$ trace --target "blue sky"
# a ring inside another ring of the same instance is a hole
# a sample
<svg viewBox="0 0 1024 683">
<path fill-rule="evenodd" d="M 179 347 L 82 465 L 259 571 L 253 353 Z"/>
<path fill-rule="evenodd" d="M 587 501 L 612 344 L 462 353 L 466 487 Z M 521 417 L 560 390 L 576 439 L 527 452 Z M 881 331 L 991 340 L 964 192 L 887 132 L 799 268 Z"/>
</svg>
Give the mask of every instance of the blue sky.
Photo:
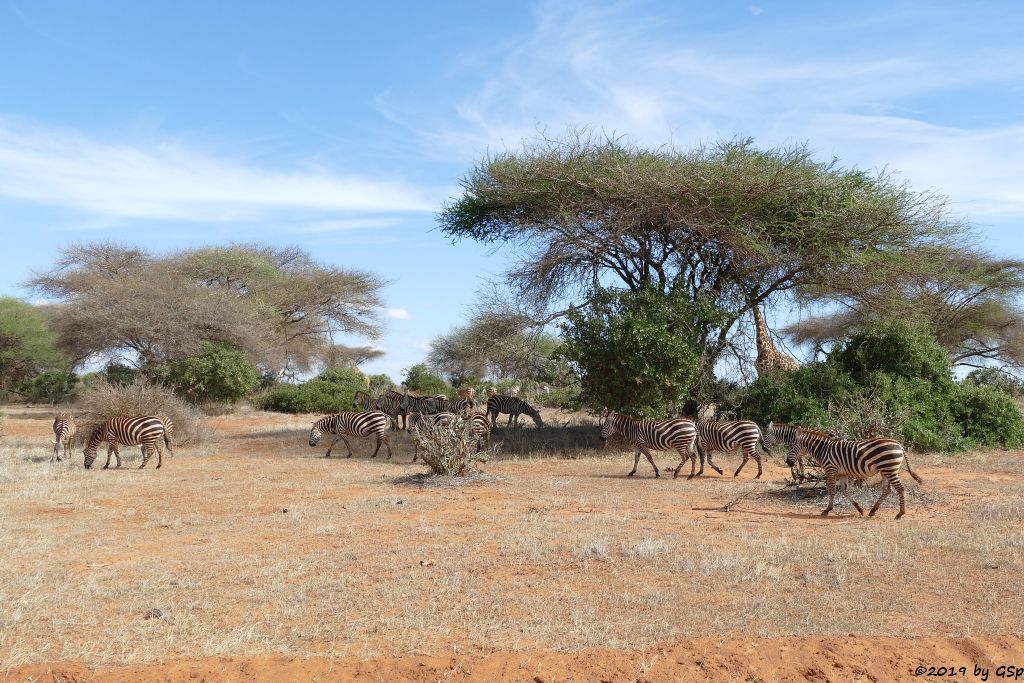
<svg viewBox="0 0 1024 683">
<path fill-rule="evenodd" d="M 934 189 L 950 197 L 952 210 L 975 224 L 991 251 L 1024 257 L 1024 18 L 1024 3 L 617 2 L 233 3 L 50 2 L 25 0 L 0 4 L 0 293 L 28 297 L 18 284 L 50 264 L 63 243 L 112 239 L 162 250 L 235 240 L 304 245 L 324 262 L 369 269 L 393 281 L 386 291 L 390 319 L 384 358 L 366 367 L 394 375 L 423 357 L 430 339 L 462 322 L 483 279 L 502 270 L 503 258 L 469 242 L 451 245 L 434 229 L 436 210 L 458 191 L 458 179 L 488 150 L 515 148 L 523 138 L 580 125 L 625 134 L 642 144 L 688 146 L 732 136 L 753 136 L 764 147 L 807 141 L 822 158 L 839 157 L 845 165 L 896 170 L 917 190 Z"/>
</svg>

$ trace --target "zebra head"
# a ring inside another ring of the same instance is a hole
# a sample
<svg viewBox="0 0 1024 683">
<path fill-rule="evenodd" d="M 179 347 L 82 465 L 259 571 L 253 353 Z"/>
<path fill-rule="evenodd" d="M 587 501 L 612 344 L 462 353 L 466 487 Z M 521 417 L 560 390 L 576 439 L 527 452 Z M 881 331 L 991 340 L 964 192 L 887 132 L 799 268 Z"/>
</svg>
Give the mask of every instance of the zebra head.
<svg viewBox="0 0 1024 683">
<path fill-rule="evenodd" d="M 315 424 L 311 429 L 309 437 L 309 445 L 312 447 L 316 446 L 323 436 L 322 430 Z"/>
<path fill-rule="evenodd" d="M 612 417 L 616 414 L 610 411 L 606 416 L 600 431 L 600 436 L 606 449 L 609 437 L 617 433 L 617 422 Z"/>
<path fill-rule="evenodd" d="M 100 437 L 100 429 L 96 428 L 92 433 L 87 441 L 84 451 L 84 469 L 90 469 L 97 456 L 98 447 L 102 439 Z"/>
<path fill-rule="evenodd" d="M 538 411 L 531 407 L 527 413 L 533 420 L 535 424 L 538 428 L 543 428 L 544 424 L 542 419 Z"/>
</svg>

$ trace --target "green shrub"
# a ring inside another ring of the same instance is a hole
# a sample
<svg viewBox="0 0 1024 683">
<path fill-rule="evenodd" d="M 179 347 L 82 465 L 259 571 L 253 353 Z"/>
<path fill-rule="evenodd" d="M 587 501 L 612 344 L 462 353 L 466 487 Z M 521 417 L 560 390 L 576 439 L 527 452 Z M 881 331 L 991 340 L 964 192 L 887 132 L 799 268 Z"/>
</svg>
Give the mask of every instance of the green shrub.
<svg viewBox="0 0 1024 683">
<path fill-rule="evenodd" d="M 108 383 L 119 386 L 131 385 L 139 375 L 138 370 L 122 363 L 110 362 L 100 374 Z"/>
<path fill-rule="evenodd" d="M 75 396 L 79 383 L 79 378 L 74 372 L 58 370 L 53 370 L 40 373 L 29 384 L 27 393 L 32 400 L 47 401 L 52 405 L 67 401 Z"/>
<path fill-rule="evenodd" d="M 962 384 L 954 391 L 951 403 L 951 412 L 955 420 L 961 427 L 964 437 L 976 446 L 987 447 L 1020 448 L 1024 443 L 1024 420 L 1012 397 L 1006 393 L 991 387 Z"/>
<path fill-rule="evenodd" d="M 931 384 L 952 385 L 952 373 L 951 364 L 945 351 L 926 330 L 906 322 L 893 321 L 877 323 L 856 334 L 832 354 L 831 358 L 859 384 L 867 384 L 870 376 L 880 371 L 893 376 L 922 380 Z"/>
<path fill-rule="evenodd" d="M 1024 398 L 1024 383 L 1021 379 L 995 368 L 981 368 L 973 371 L 963 380 L 963 384 L 971 386 L 988 387 L 1005 392 L 1015 398 Z"/>
<path fill-rule="evenodd" d="M 258 406 L 265 410 L 289 413 L 334 413 L 351 410 L 355 392 L 361 390 L 366 391 L 366 377 L 354 369 L 344 368 L 334 368 L 305 383 L 296 385 L 280 385 L 271 389 L 257 401 Z"/>
<path fill-rule="evenodd" d="M 206 342 L 200 355 L 171 362 L 151 369 L 149 375 L 171 387 L 180 395 L 194 402 L 219 402 L 234 403 L 255 391 L 260 382 L 260 372 L 244 350 L 229 344 Z"/>
</svg>

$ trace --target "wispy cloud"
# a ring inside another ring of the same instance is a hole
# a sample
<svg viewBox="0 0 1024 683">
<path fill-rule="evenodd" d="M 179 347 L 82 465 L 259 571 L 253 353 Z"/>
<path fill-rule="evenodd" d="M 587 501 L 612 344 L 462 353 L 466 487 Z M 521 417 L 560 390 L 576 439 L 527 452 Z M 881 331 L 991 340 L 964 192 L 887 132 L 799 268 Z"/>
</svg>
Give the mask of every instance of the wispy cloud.
<svg viewBox="0 0 1024 683">
<path fill-rule="evenodd" d="M 386 317 L 390 319 L 403 320 L 411 320 L 411 315 L 405 308 L 389 308 L 386 312 Z"/>
<path fill-rule="evenodd" d="M 0 117 L 0 198 L 62 207 L 97 216 L 118 219 L 181 220 L 206 222 L 262 219 L 288 212 L 330 215 L 435 211 L 444 195 L 436 190 L 427 190 L 402 181 L 342 173 L 324 167 L 262 168 L 237 159 L 219 156 L 171 138 L 138 144 L 96 139 L 72 130 L 45 126 L 21 120 Z"/>
<path fill-rule="evenodd" d="M 839 50 L 799 51 L 796 38 L 808 27 L 795 22 L 778 26 L 767 39 L 761 22 L 725 33 L 669 34 L 634 1 L 600 8 L 568 2 L 542 3 L 531 33 L 495 48 L 495 54 L 464 67 L 463 81 L 473 84 L 449 112 L 438 112 L 431 122 L 385 97 L 377 103 L 391 120 L 410 125 L 430 154 L 473 162 L 487 150 L 517 148 L 522 139 L 536 137 L 539 129 L 558 136 L 565 125 L 593 127 L 611 133 L 626 134 L 641 144 L 689 146 L 722 138 L 753 135 L 762 146 L 807 141 L 825 157 L 838 155 L 846 165 L 887 166 L 900 170 L 917 188 L 933 187 L 951 196 L 958 206 L 987 215 L 1024 217 L 1024 204 L 1011 180 L 1021 177 L 1020 133 L 1024 118 L 993 127 L 967 117 L 957 122 L 928 120 L 915 109 L 916 98 L 943 96 L 968 88 L 1010 89 L 1024 78 L 1024 48 L 1002 46 L 950 52 L 940 34 L 929 43 L 908 41 L 890 49 L 859 49 L 846 31 L 881 31 L 887 26 L 847 27 L 840 22 L 822 30 L 854 47 Z M 762 7 L 750 4 L 750 12 L 757 15 Z"/>
</svg>

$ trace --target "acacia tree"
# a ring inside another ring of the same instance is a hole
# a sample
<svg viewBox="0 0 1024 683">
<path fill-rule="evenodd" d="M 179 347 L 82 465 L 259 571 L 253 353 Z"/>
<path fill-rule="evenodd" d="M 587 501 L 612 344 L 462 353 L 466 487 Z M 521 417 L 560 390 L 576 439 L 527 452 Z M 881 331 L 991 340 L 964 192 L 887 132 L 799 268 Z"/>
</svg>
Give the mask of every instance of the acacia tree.
<svg viewBox="0 0 1024 683">
<path fill-rule="evenodd" d="M 277 249 L 250 244 L 198 249 L 158 256 L 134 248 L 108 243 L 67 246 L 52 271 L 36 275 L 28 284 L 37 292 L 60 302 L 51 307 L 52 326 L 77 364 L 95 354 L 122 355 L 143 367 L 200 355 L 205 342 L 225 343 L 243 349 L 259 364 L 274 371 L 305 370 L 331 355 L 334 335 L 344 333 L 375 338 L 379 333 L 380 290 L 385 283 L 372 274 L 320 265 L 298 248 Z"/>
<path fill-rule="evenodd" d="M 467 325 L 455 328 L 452 332 L 436 337 L 431 343 L 427 361 L 431 369 L 447 378 L 456 387 L 471 378 L 490 378 L 496 380 L 515 378 L 555 384 L 564 383 L 565 369 L 558 364 L 555 355 L 560 343 L 557 338 L 542 331 L 525 331 L 518 321 L 492 315 L 483 315 L 475 318 Z"/>
<path fill-rule="evenodd" d="M 830 288 L 808 287 L 800 295 L 808 303 L 837 304 L 839 309 L 793 324 L 785 330 L 796 341 L 822 349 L 867 328 L 874 322 L 886 320 L 916 320 L 926 328 L 946 351 L 954 364 L 979 367 L 994 361 L 1017 368 L 1024 364 L 1024 316 L 1017 301 L 1024 290 L 1024 261 L 996 258 L 961 247 L 957 250 L 936 248 L 927 257 L 911 260 L 894 258 L 870 268 L 851 270 L 842 278 L 833 279 Z"/>
<path fill-rule="evenodd" d="M 899 257 L 906 262 L 956 240 L 965 228 L 946 214 L 944 197 L 911 191 L 888 175 L 843 168 L 836 160 L 817 162 L 806 146 L 761 150 L 750 140 L 736 140 L 686 151 L 670 148 L 644 149 L 620 140 L 575 134 L 563 140 L 540 140 L 520 150 L 486 157 L 462 180 L 462 196 L 445 206 L 439 218 L 442 231 L 455 241 L 466 238 L 509 249 L 514 264 L 504 275 L 503 313 L 532 325 L 545 324 L 588 305 L 603 287 L 637 291 L 648 287 L 664 295 L 680 292 L 691 301 L 711 301 L 724 315 L 701 322 L 703 374 L 709 378 L 739 319 L 754 306 L 809 285 L 827 290 L 850 272 Z"/>
<path fill-rule="evenodd" d="M 65 361 L 56 344 L 57 338 L 47 327 L 46 317 L 42 311 L 28 303 L 11 297 L 0 297 L 0 395 L 10 391 L 21 392 L 32 379 L 43 372 L 63 369 Z M 57 374 L 67 376 L 62 372 Z"/>
</svg>

